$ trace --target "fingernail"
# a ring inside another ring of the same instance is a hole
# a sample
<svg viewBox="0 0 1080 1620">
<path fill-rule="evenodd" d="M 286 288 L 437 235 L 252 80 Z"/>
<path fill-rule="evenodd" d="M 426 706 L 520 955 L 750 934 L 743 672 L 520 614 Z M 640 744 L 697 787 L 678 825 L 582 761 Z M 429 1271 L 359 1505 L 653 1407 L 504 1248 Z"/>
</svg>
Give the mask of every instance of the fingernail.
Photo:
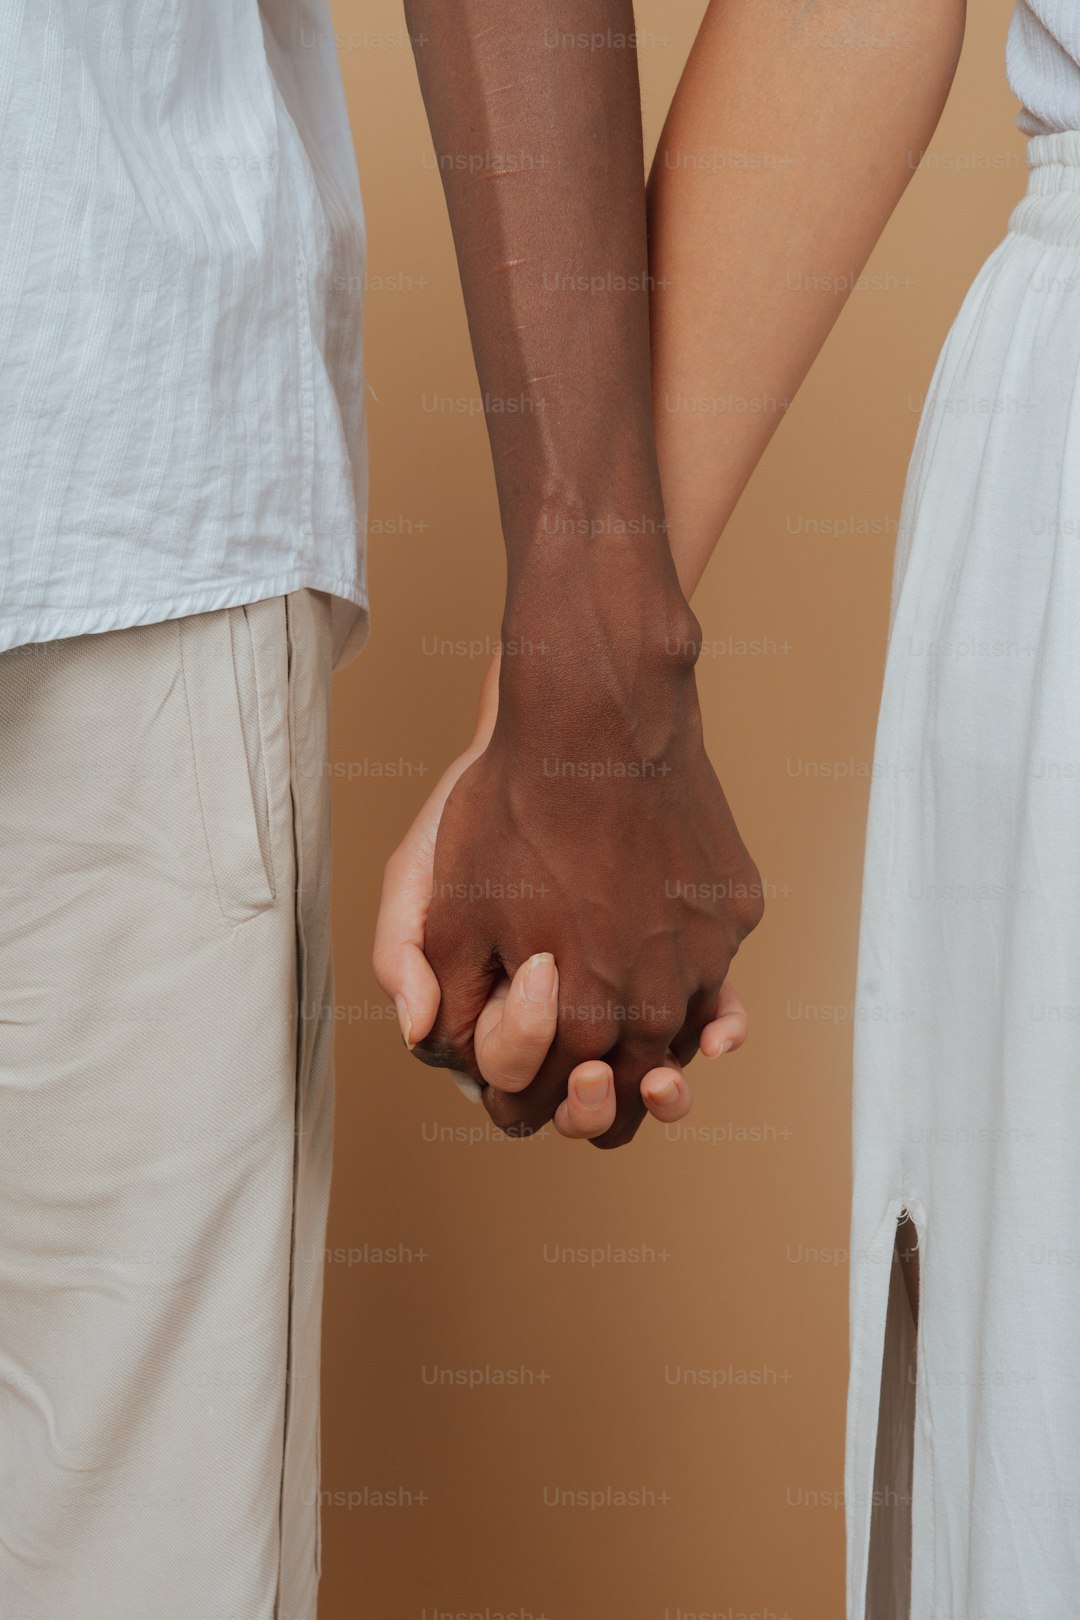
<svg viewBox="0 0 1080 1620">
<path fill-rule="evenodd" d="M 607 1100 L 611 1081 L 610 1076 L 606 1070 L 598 1069 L 575 1078 L 574 1084 L 579 1101 L 589 1106 L 596 1106 Z"/>
<path fill-rule="evenodd" d="M 474 1104 L 480 1102 L 482 1095 L 482 1087 L 473 1077 L 450 1070 L 449 1073 L 464 1097 Z"/>
<path fill-rule="evenodd" d="M 731 1048 L 732 1042 L 728 1040 L 723 1042 L 715 1052 L 707 1054 L 706 1055 L 712 1058 L 716 1058 L 728 1052 Z"/>
<path fill-rule="evenodd" d="M 413 1051 L 413 1044 L 410 1038 L 411 1034 L 411 1018 L 404 996 L 395 996 L 395 1005 L 403 1038 L 409 1050 Z"/>
<path fill-rule="evenodd" d="M 550 952 L 536 953 L 530 958 L 524 983 L 525 998 L 530 1002 L 537 1003 L 551 1002 L 555 994 L 556 974 L 554 958 Z"/>
<path fill-rule="evenodd" d="M 653 1102 L 664 1103 L 673 1100 L 676 1094 L 676 1082 L 674 1078 L 661 1076 L 657 1076 L 650 1079 L 646 1084 L 645 1089 L 647 1097 Z"/>
</svg>

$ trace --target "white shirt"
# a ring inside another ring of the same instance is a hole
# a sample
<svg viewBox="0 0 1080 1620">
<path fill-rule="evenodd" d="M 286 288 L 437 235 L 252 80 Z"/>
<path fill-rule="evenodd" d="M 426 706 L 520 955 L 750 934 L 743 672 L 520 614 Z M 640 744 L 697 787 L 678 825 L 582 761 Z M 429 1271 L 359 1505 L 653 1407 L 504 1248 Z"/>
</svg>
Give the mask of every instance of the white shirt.
<svg viewBox="0 0 1080 1620">
<path fill-rule="evenodd" d="M 1031 136 L 1080 129 L 1080 0 L 1019 0 L 1010 23 L 1007 46 L 1007 69 L 1010 86 L 1022 105 L 1016 122 L 1021 130 Z"/>
<path fill-rule="evenodd" d="M 2 0 L 0 7 L 0 648 L 172 618 L 312 587 L 335 597 L 335 654 L 340 659 L 357 651 L 366 629 L 364 558 L 366 480 L 361 333 L 364 245 L 359 183 L 326 0 Z"/>
</svg>

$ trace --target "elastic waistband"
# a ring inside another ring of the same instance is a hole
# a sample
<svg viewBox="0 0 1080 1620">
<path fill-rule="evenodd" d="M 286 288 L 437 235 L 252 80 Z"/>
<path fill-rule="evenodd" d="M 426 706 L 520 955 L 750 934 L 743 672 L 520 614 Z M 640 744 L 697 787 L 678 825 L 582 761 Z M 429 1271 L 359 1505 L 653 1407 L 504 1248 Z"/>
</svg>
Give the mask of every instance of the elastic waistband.
<svg viewBox="0 0 1080 1620">
<path fill-rule="evenodd" d="M 1029 173 L 1026 195 L 1015 207 L 1009 221 L 1009 230 L 1061 245 L 1080 246 L 1080 131 L 1072 130 L 1031 137 L 1027 150 Z"/>
</svg>

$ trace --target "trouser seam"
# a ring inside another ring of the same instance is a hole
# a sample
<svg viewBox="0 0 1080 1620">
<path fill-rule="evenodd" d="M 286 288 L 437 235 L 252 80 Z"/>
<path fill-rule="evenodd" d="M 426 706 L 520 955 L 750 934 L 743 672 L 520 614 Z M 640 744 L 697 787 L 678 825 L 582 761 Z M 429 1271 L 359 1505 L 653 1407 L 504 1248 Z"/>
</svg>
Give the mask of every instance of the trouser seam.
<svg viewBox="0 0 1080 1620">
<path fill-rule="evenodd" d="M 293 1349 L 297 1224 L 301 1163 L 303 1072 L 304 1067 L 306 948 L 301 901 L 304 878 L 302 862 L 303 841 L 301 796 L 296 789 L 295 649 L 293 639 L 293 619 L 289 597 L 285 596 L 286 639 L 288 654 L 287 693 L 289 787 L 295 876 L 293 899 L 296 946 L 296 1004 L 297 1012 L 294 1074 L 292 1191 L 289 1245 L 284 1407 L 281 1454 L 277 1588 L 275 1596 L 274 1620 L 291 1620 L 281 1612 L 281 1595 L 285 1546 L 286 1495 L 290 1425 L 293 1411 L 295 1365 Z"/>
</svg>

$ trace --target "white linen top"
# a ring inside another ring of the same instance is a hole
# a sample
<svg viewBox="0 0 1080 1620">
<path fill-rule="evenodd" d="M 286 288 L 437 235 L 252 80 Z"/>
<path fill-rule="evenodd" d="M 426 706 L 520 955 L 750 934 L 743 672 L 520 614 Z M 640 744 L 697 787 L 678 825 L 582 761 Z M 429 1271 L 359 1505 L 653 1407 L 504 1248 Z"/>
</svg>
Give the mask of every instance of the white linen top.
<svg viewBox="0 0 1080 1620">
<path fill-rule="evenodd" d="M 361 333 L 364 244 L 359 184 L 327 0 L 5 0 L 0 9 L 0 648 L 177 617 L 311 587 L 334 596 L 336 657 L 355 653 L 365 635 L 365 483 Z"/>
</svg>

